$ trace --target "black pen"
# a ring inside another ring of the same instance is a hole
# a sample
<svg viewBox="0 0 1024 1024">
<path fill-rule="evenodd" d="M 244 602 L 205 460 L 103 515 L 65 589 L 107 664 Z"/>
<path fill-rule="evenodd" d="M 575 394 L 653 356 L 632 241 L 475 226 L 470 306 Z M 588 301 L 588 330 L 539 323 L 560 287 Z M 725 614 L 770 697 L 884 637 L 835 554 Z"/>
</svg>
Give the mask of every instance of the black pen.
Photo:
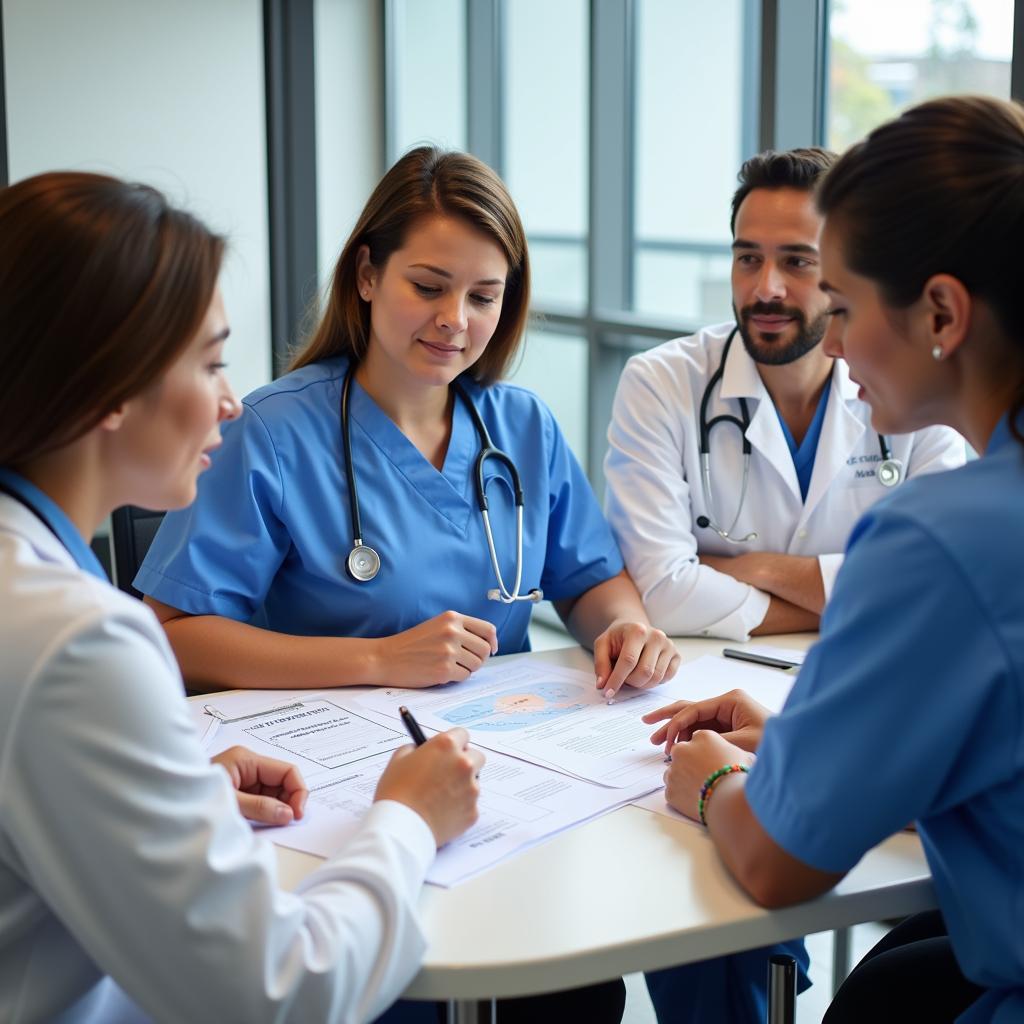
<svg viewBox="0 0 1024 1024">
<path fill-rule="evenodd" d="M 400 706 L 399 710 L 401 718 L 410 736 L 417 747 L 421 746 L 426 742 L 426 738 L 420 726 L 406 706 Z"/>
<path fill-rule="evenodd" d="M 760 665 L 786 670 L 797 667 L 797 662 L 781 658 L 775 658 L 740 649 L 725 648 L 722 652 L 724 657 L 751 662 Z"/>
</svg>

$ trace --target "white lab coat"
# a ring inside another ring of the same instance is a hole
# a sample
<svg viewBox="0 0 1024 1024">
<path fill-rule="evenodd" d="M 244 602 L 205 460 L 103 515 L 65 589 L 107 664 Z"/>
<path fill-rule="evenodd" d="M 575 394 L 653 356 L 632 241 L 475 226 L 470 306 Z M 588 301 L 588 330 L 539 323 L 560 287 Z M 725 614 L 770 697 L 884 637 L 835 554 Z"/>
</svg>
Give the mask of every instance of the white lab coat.
<svg viewBox="0 0 1024 1024">
<path fill-rule="evenodd" d="M 362 1021 L 373 1018 L 398 996 L 419 965 L 426 944 L 415 915 L 419 891 L 435 852 L 432 834 L 419 815 L 390 800 L 375 805 L 359 833 L 291 894 L 278 887 L 274 849 L 242 819 L 226 773 L 203 754 L 182 694 L 181 678 L 162 630 L 149 609 L 77 568 L 61 544 L 33 514 L 8 496 L 0 495 L 0 1016 L 4 1024 L 163 1021 L 169 1022 Z"/>
<path fill-rule="evenodd" d="M 653 624 L 673 635 L 702 635 L 742 641 L 763 621 L 769 606 L 769 595 L 697 562 L 700 554 L 733 556 L 751 550 L 818 557 L 827 600 L 851 529 L 863 512 L 887 492 L 875 475 L 881 449 L 866 402 L 860 401 L 845 362 L 837 359 L 806 502 L 802 499 L 796 472 L 776 411 L 754 363 L 737 335 L 708 409 L 708 419 L 723 413 L 740 416 L 738 397 L 747 397 L 751 420 L 746 434 L 752 446 L 748 492 L 733 536 L 757 532 L 756 540 L 738 546 L 695 524 L 706 513 L 700 474 L 698 419 L 701 399 L 734 324 L 727 322 L 663 344 L 630 359 L 619 382 L 608 435 L 606 512 Z M 909 476 L 957 467 L 965 461 L 964 439 L 948 428 L 938 427 L 887 438 L 894 458 L 901 460 Z M 712 494 L 720 525 L 727 530 L 738 508 L 742 479 L 742 442 L 739 428 L 723 423 L 710 432 Z"/>
</svg>

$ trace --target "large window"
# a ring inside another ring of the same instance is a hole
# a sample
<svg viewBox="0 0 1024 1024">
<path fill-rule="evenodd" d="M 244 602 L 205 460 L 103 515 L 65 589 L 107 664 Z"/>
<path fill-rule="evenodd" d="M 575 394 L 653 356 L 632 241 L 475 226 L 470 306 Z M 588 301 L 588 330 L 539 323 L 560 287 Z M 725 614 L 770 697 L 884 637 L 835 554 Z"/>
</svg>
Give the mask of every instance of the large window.
<svg viewBox="0 0 1024 1024">
<path fill-rule="evenodd" d="M 831 5 L 828 140 L 831 147 L 842 151 L 883 121 L 918 102 L 941 95 L 970 92 L 1010 98 L 1014 8 L 1012 0 L 856 0 L 833 0 Z"/>
<path fill-rule="evenodd" d="M 556 304 L 582 312 L 587 297 L 586 258 L 588 189 L 587 152 L 589 10 L 586 0 L 517 0 L 505 6 L 505 49 L 503 173 L 520 209 L 530 239 L 537 304 Z"/>
<path fill-rule="evenodd" d="M 730 316 L 729 199 L 735 186 L 737 167 L 754 147 L 754 139 L 742 137 L 752 112 L 744 110 L 744 75 L 751 72 L 744 64 L 744 13 L 747 5 L 741 0 L 725 0 L 700 6 L 671 0 L 639 0 L 636 6 L 636 52 L 634 309 L 643 313 L 679 319 L 695 324 L 724 320 Z"/>
<path fill-rule="evenodd" d="M 390 147 L 389 163 L 415 144 L 427 142 L 460 149 L 467 148 L 466 103 L 466 0 L 392 0 L 395 14 L 390 23 L 393 35 L 386 41 L 391 51 L 384 57 L 392 69 L 388 134 Z"/>
<path fill-rule="evenodd" d="M 382 0 L 393 31 L 385 34 L 389 159 L 422 137 L 466 146 L 502 173 L 520 210 L 529 236 L 534 274 L 534 321 L 515 380 L 536 390 L 549 403 L 600 494 L 609 412 L 621 368 L 631 353 L 731 316 L 729 205 L 741 161 L 762 149 L 827 144 L 839 149 L 913 102 L 938 94 L 964 90 L 1009 96 L 1014 0 L 723 0 L 710 4 L 687 0 Z"/>
</svg>

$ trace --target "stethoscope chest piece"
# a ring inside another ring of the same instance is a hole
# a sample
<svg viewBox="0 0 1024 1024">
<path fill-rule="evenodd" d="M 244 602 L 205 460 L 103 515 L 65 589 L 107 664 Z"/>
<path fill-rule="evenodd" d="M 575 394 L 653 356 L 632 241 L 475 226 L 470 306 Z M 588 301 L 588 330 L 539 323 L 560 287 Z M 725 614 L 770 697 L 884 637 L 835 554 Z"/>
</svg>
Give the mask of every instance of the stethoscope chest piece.
<svg viewBox="0 0 1024 1024">
<path fill-rule="evenodd" d="M 886 458 L 879 465 L 877 472 L 877 477 L 880 484 L 885 487 L 890 488 L 897 486 L 901 482 L 903 475 L 903 468 L 902 464 L 898 459 Z"/>
<path fill-rule="evenodd" d="M 373 579 L 379 572 L 381 565 L 380 557 L 372 547 L 361 544 L 356 544 L 348 555 L 347 564 L 348 571 L 357 581 L 366 582 Z"/>
</svg>

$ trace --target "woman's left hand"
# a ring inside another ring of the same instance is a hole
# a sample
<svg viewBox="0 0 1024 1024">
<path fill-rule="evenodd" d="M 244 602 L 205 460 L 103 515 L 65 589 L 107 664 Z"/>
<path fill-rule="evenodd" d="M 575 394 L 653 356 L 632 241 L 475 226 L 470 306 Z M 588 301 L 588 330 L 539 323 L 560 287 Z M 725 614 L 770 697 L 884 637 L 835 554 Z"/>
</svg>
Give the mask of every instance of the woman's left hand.
<svg viewBox="0 0 1024 1024">
<path fill-rule="evenodd" d="M 248 820 L 269 825 L 285 825 L 302 818 L 308 796 L 306 785 L 297 767 L 286 762 L 259 755 L 241 746 L 234 746 L 210 759 L 225 768 L 233 785 L 241 812 Z"/>
<path fill-rule="evenodd" d="M 680 663 L 680 657 L 674 645 L 664 632 L 645 623 L 616 620 L 595 640 L 593 649 L 598 688 L 603 690 L 610 700 L 623 684 L 639 688 L 653 687 L 673 677 Z"/>
<path fill-rule="evenodd" d="M 711 730 L 698 730 L 693 735 L 691 740 L 673 745 L 671 756 L 671 763 L 665 771 L 665 798 L 667 803 L 681 813 L 695 820 L 699 820 L 698 806 L 701 788 L 710 775 L 725 765 L 734 764 L 750 765 L 756 760 L 754 756 L 724 739 L 719 733 Z"/>
</svg>

